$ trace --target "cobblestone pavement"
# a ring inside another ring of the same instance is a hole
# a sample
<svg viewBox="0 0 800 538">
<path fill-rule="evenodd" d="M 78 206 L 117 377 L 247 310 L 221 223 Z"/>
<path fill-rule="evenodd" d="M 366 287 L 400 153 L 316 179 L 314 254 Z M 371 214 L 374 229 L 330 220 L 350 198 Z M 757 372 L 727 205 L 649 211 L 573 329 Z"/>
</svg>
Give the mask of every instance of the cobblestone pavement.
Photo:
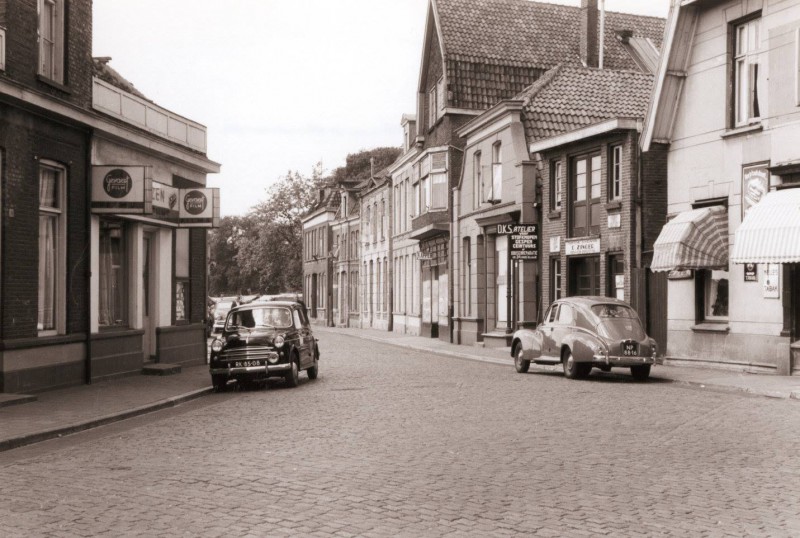
<svg viewBox="0 0 800 538">
<path fill-rule="evenodd" d="M 0 533 L 4 536 L 592 536 L 800 536 L 800 408 L 796 402 L 690 390 L 666 383 L 634 383 L 628 375 L 571 381 L 551 372 L 516 374 L 513 368 L 426 354 L 335 334 L 321 333 L 321 377 L 292 390 L 275 381 L 265 390 L 223 392 L 117 426 L 0 454 Z"/>
</svg>

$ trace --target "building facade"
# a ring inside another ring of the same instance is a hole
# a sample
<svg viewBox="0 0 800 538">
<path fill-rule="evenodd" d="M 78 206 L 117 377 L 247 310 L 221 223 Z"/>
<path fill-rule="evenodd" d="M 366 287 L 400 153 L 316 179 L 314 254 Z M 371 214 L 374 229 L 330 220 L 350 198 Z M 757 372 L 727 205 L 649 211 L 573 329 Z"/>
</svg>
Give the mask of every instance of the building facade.
<svg viewBox="0 0 800 538">
<path fill-rule="evenodd" d="M 796 215 L 800 154 L 796 141 L 800 135 L 800 80 L 797 61 L 800 44 L 800 1 L 720 1 L 672 2 L 664 48 L 642 142 L 645 151 L 660 143 L 668 145 L 668 221 L 656 242 L 653 269 L 669 273 L 668 338 L 667 356 L 670 361 L 785 374 L 799 373 L 800 297 L 798 220 Z"/>
<path fill-rule="evenodd" d="M 361 295 L 359 283 L 361 260 L 361 231 L 359 190 L 357 186 L 360 182 L 342 184 L 339 189 L 340 203 L 338 211 L 332 225 L 334 269 L 333 284 L 333 325 L 339 327 L 359 327 L 361 318 L 360 313 Z"/>
<path fill-rule="evenodd" d="M 8 1 L 0 14 L 4 78 L 0 83 L 0 145 L 3 202 L 0 267 L 1 320 L 0 383 L 4 392 L 37 391 L 141 371 L 145 362 L 202 363 L 205 359 L 205 231 L 193 227 L 212 227 L 218 214 L 218 194 L 205 188 L 206 174 L 219 171 L 219 165 L 206 158 L 205 127 L 172 113 L 137 95 L 130 84 L 107 66 L 108 59 L 91 59 L 91 1 Z M 161 203 L 153 182 L 155 176 L 175 197 Z M 146 114 L 160 120 L 154 124 L 142 120 Z M 162 215 L 154 207 L 166 206 L 170 213 Z"/>
<path fill-rule="evenodd" d="M 303 248 L 304 298 L 312 323 L 328 326 L 333 324 L 333 310 L 329 308 L 332 300 L 332 278 L 334 259 L 332 255 L 332 226 L 336 218 L 341 200 L 341 195 L 336 188 L 324 188 L 319 190 L 317 203 L 307 215 L 302 218 L 303 240 Z"/>
<path fill-rule="evenodd" d="M 389 173 L 385 169 L 364 182 L 361 186 L 360 201 L 361 231 L 360 235 L 361 241 L 361 327 L 385 330 L 392 330 L 392 294 L 391 285 L 393 273 L 390 261 L 392 257 L 391 197 L 392 191 Z"/>
</svg>

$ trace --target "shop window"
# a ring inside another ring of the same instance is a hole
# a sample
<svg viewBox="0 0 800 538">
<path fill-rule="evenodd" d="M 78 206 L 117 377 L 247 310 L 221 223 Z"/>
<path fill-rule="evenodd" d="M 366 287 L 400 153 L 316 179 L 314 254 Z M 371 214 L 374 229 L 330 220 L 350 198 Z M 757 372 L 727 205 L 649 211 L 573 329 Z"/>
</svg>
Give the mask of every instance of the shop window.
<svg viewBox="0 0 800 538">
<path fill-rule="evenodd" d="M 758 89 L 760 73 L 758 57 L 760 46 L 760 17 L 733 26 L 733 67 L 732 71 L 733 83 L 729 86 L 733 89 L 734 123 L 737 127 L 757 122 L 761 118 L 760 103 Z"/>
<path fill-rule="evenodd" d="M 551 163 L 550 186 L 550 210 L 554 212 L 561 210 L 562 204 L 563 176 L 563 163 L 560 161 L 554 161 Z"/>
<path fill-rule="evenodd" d="M 601 160 L 600 155 L 589 155 L 576 158 L 572 161 L 570 177 L 570 237 L 579 237 L 599 234 L 600 226 Z"/>
<path fill-rule="evenodd" d="M 128 327 L 128 257 L 126 239 L 126 226 L 120 221 L 101 218 L 100 223 L 99 250 L 99 290 L 98 323 L 101 328 Z"/>
<path fill-rule="evenodd" d="M 561 261 L 559 257 L 555 257 L 550 259 L 550 293 L 551 301 L 559 300 L 562 296 L 562 278 Z"/>
<path fill-rule="evenodd" d="M 623 256 L 618 254 L 608 256 L 607 272 L 608 276 L 608 284 L 607 295 L 621 300 L 625 300 L 625 273 L 624 260 Z"/>
<path fill-rule="evenodd" d="M 64 84 L 64 42 L 65 0 L 39 0 L 39 66 L 38 73 L 42 76 L 59 83 Z"/>
<path fill-rule="evenodd" d="M 38 307 L 37 328 L 40 335 L 56 334 L 65 332 L 65 278 L 66 274 L 65 257 L 66 246 L 65 223 L 65 184 L 66 170 L 54 163 L 42 163 L 39 170 L 39 206 L 38 273 Z"/>
<path fill-rule="evenodd" d="M 696 284 L 697 322 L 707 321 L 714 322 L 727 321 L 729 314 L 729 272 L 725 270 L 696 270 L 695 274 Z"/>
<path fill-rule="evenodd" d="M 622 159 L 623 153 L 621 144 L 611 147 L 609 151 L 610 156 L 609 161 L 609 185 L 608 196 L 609 200 L 619 200 L 622 194 L 621 190 L 622 186 Z"/>
<path fill-rule="evenodd" d="M 176 229 L 175 235 L 175 322 L 183 322 L 189 320 L 189 296 L 190 274 L 189 270 L 190 250 L 190 238 L 188 229 Z"/>
</svg>

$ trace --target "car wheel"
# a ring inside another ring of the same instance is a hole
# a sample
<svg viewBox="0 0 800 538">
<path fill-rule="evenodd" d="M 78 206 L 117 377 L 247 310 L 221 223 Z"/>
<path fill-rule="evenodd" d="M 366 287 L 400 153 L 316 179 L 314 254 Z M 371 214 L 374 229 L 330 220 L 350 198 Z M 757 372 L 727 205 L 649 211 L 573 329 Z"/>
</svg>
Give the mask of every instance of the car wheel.
<svg viewBox="0 0 800 538">
<path fill-rule="evenodd" d="M 515 368 L 518 373 L 528 373 L 530 365 L 530 361 L 523 358 L 523 347 L 520 343 L 517 347 L 514 360 Z"/>
<path fill-rule="evenodd" d="M 587 377 L 591 370 L 591 364 L 580 363 L 575 361 L 574 357 L 569 349 L 566 349 L 563 355 L 562 364 L 565 377 L 569 379 L 582 379 Z"/>
<path fill-rule="evenodd" d="M 226 389 L 228 380 L 227 376 L 223 375 L 212 375 L 212 384 L 214 392 L 222 392 Z"/>
<path fill-rule="evenodd" d="M 307 374 L 308 378 L 312 380 L 317 379 L 319 371 L 319 369 L 318 358 L 314 357 L 314 359 L 313 366 L 308 369 L 307 370 Z"/>
<path fill-rule="evenodd" d="M 293 355 L 291 364 L 291 368 L 286 374 L 285 379 L 288 385 L 293 388 L 299 386 L 299 369 L 297 357 Z"/>
<path fill-rule="evenodd" d="M 636 366 L 631 366 L 631 373 L 633 378 L 638 381 L 643 381 L 647 380 L 650 374 L 651 365 L 640 365 Z"/>
</svg>

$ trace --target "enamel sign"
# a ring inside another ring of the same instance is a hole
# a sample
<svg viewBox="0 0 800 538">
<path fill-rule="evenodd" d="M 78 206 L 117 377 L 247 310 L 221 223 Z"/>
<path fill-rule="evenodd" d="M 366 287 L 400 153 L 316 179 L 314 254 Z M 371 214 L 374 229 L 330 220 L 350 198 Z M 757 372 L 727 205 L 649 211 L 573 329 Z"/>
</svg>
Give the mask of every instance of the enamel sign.
<svg viewBox="0 0 800 538">
<path fill-rule="evenodd" d="M 150 204 L 152 183 L 149 166 L 141 166 L 123 165 L 121 166 L 93 166 L 91 179 L 92 185 L 91 209 L 93 213 L 138 214 L 149 214 L 152 209 Z"/>
</svg>

